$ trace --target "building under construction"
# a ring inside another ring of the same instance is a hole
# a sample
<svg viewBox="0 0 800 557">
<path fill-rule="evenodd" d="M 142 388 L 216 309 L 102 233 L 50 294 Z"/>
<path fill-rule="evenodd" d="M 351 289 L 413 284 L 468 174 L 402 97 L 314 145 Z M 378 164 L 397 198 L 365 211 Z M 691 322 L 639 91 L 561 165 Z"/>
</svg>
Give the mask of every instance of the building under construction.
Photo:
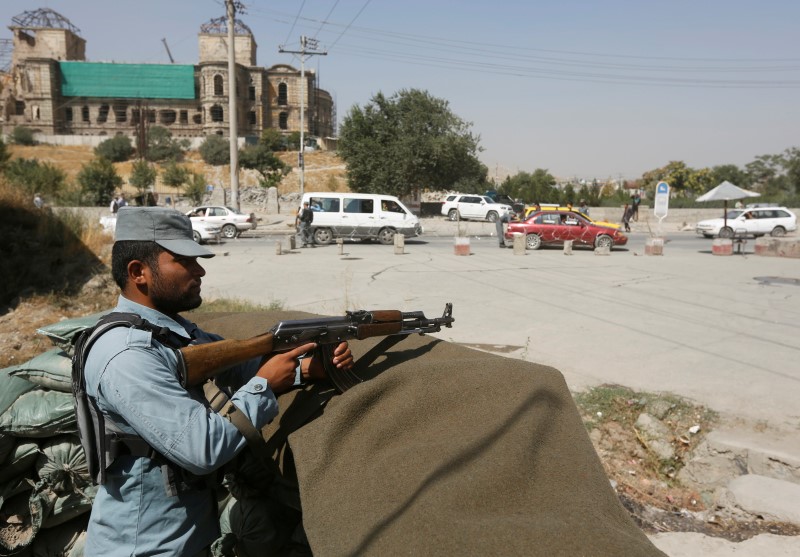
<svg viewBox="0 0 800 557">
<path fill-rule="evenodd" d="M 199 35 L 199 61 L 198 65 L 87 62 L 85 56 L 86 40 L 68 19 L 48 8 L 25 12 L 13 18 L 10 27 L 13 34 L 11 63 L 3 77 L 0 105 L 3 133 L 8 134 L 19 125 L 48 136 L 91 136 L 136 135 L 142 124 L 164 126 L 177 138 L 203 137 L 213 134 L 227 136 L 229 127 L 229 98 L 227 20 L 219 17 L 201 25 Z M 273 128 L 287 134 L 300 130 L 301 106 L 305 107 L 304 134 L 324 139 L 334 136 L 333 102 L 330 93 L 317 88 L 315 71 L 307 70 L 303 81 L 300 70 L 284 63 L 260 68 L 256 60 L 257 45 L 251 30 L 238 19 L 235 25 L 236 91 L 237 123 L 240 136 L 259 136 L 264 129 Z"/>
</svg>

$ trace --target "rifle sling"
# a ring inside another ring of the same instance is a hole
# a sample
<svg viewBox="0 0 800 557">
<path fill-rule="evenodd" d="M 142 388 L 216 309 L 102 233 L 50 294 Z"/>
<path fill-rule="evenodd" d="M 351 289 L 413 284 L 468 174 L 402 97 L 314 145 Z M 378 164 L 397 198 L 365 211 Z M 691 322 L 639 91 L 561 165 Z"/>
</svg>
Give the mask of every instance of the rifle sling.
<svg viewBox="0 0 800 557">
<path fill-rule="evenodd" d="M 254 455 L 258 458 L 265 467 L 276 465 L 270 455 L 268 448 L 260 431 L 255 428 L 245 414 L 238 409 L 223 391 L 219 389 L 213 381 L 206 381 L 203 386 L 204 393 L 212 409 L 223 417 L 229 420 L 245 438 Z"/>
</svg>

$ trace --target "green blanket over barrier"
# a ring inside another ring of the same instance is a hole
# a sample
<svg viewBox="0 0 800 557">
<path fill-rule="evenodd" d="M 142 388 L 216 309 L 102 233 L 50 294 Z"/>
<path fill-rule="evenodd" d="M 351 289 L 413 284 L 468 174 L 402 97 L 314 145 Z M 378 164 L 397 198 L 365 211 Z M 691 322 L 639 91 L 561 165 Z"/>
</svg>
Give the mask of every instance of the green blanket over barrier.
<svg viewBox="0 0 800 557">
<path fill-rule="evenodd" d="M 412 336 L 398 344 L 369 368 L 370 380 L 329 401 L 320 415 L 288 437 L 300 490 L 304 526 L 314 555 L 554 555 L 631 556 L 662 555 L 630 519 L 609 483 L 560 372 L 549 367 L 481 352 L 430 337 Z M 281 319 L 307 318 L 307 314 L 278 312 L 242 314 L 192 314 L 188 316 L 206 330 L 231 338 L 245 338 L 263 332 Z M 296 390 L 281 397 L 282 412 L 300 397 Z M 365 341 L 352 343 L 354 353 L 361 354 L 376 343 Z M 282 416 L 271 427 L 280 429 Z"/>
</svg>

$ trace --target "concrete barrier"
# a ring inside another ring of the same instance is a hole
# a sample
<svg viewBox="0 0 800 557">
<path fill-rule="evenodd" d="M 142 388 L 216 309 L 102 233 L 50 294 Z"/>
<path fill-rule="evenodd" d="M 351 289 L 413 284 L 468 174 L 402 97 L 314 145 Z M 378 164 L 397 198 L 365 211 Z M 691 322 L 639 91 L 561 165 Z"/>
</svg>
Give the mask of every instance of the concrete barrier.
<svg viewBox="0 0 800 557">
<path fill-rule="evenodd" d="M 755 254 L 762 256 L 800 258 L 800 238 L 782 238 L 758 237 L 755 243 Z"/>
<path fill-rule="evenodd" d="M 566 240 L 565 242 L 564 240 L 563 251 L 564 255 L 572 255 L 573 251 L 573 241 L 571 240 Z"/>
<path fill-rule="evenodd" d="M 524 234 L 520 233 L 513 233 L 513 249 L 514 255 L 526 255 L 526 238 Z"/>
<path fill-rule="evenodd" d="M 712 242 L 712 255 L 728 256 L 733 254 L 733 242 L 731 239 L 719 238 L 715 238 Z"/>
<path fill-rule="evenodd" d="M 648 238 L 645 245 L 645 255 L 659 256 L 663 255 L 663 250 L 664 242 L 663 238 Z"/>
<path fill-rule="evenodd" d="M 404 238 L 404 234 L 394 234 L 394 252 L 396 255 L 400 255 L 404 254 L 404 245 L 405 247 Z"/>
<path fill-rule="evenodd" d="M 454 248 L 454 254 L 462 256 L 466 255 L 470 255 L 470 237 L 455 237 Z"/>
</svg>

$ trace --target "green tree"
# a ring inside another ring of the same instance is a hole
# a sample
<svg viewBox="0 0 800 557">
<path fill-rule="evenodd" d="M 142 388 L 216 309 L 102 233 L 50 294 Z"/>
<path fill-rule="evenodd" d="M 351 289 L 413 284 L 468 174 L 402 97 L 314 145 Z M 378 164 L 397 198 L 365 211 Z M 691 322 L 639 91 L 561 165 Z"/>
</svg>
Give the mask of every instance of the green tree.
<svg viewBox="0 0 800 557">
<path fill-rule="evenodd" d="M 16 126 L 12 132 L 11 139 L 14 144 L 21 145 L 25 145 L 29 146 L 36 145 L 37 143 L 33 136 L 33 132 L 29 128 L 22 126 Z"/>
<path fill-rule="evenodd" d="M 78 185 L 80 186 L 82 195 L 86 201 L 92 205 L 104 205 L 110 203 L 115 190 L 119 189 L 123 185 L 123 180 L 117 173 L 111 161 L 102 157 L 97 157 L 88 163 L 83 165 L 76 178 Z"/>
<path fill-rule="evenodd" d="M 787 188 L 795 194 L 800 194 L 800 149 L 793 147 L 785 150 L 783 154 L 783 165 L 785 170 L 787 181 Z"/>
<path fill-rule="evenodd" d="M 751 183 L 762 193 L 768 196 L 778 195 L 788 190 L 788 186 L 786 177 L 784 173 L 784 159 L 779 155 L 762 155 L 755 158 L 755 160 L 745 165 L 746 170 L 751 179 Z"/>
<path fill-rule="evenodd" d="M 32 195 L 37 192 L 48 197 L 59 197 L 63 192 L 67 177 L 64 171 L 46 162 L 41 163 L 36 159 L 17 158 L 7 164 L 4 172 L 9 183 L 27 193 Z"/>
<path fill-rule="evenodd" d="M 186 167 L 178 165 L 175 161 L 169 161 L 164 168 L 161 177 L 163 184 L 167 186 L 175 189 L 175 195 L 177 196 L 182 188 L 190 179 L 191 173 Z"/>
<path fill-rule="evenodd" d="M 185 189 L 184 194 L 191 200 L 194 205 L 198 205 L 202 203 L 206 190 L 206 179 L 204 175 L 200 173 L 191 173 Z"/>
<path fill-rule="evenodd" d="M 207 137 L 199 147 L 199 152 L 204 161 L 208 164 L 215 166 L 230 164 L 230 144 L 229 140 L 218 135 L 214 134 Z"/>
<path fill-rule="evenodd" d="M 272 128 L 265 128 L 262 133 L 259 142 L 263 144 L 273 152 L 286 150 L 287 142 L 283 135 L 279 130 Z M 299 134 L 298 132 L 297 144 L 299 145 Z"/>
<path fill-rule="evenodd" d="M 148 129 L 147 136 L 147 150 L 144 158 L 149 161 L 153 162 L 157 162 L 169 160 L 181 160 L 185 151 L 188 147 L 188 140 L 176 141 L 168 129 L 161 126 L 153 126 Z"/>
<path fill-rule="evenodd" d="M 134 150 L 130 138 L 124 135 L 119 135 L 101 142 L 94 150 L 95 155 L 106 159 L 111 162 L 120 162 L 127 161 L 132 155 Z"/>
<path fill-rule="evenodd" d="M 157 176 L 157 170 L 144 160 L 139 160 L 134 162 L 129 180 L 130 184 L 135 187 L 138 193 L 137 198 L 143 201 L 140 203 L 144 205 L 149 205 L 151 196 L 147 194 L 155 183 Z"/>
<path fill-rule="evenodd" d="M 713 188 L 725 181 L 729 182 L 740 187 L 746 188 L 750 187 L 751 182 L 751 178 L 746 171 L 733 164 L 726 164 L 715 166 L 711 169 Z"/>
<path fill-rule="evenodd" d="M 555 187 L 556 179 L 545 169 L 537 169 L 532 173 L 520 172 L 513 176 L 508 176 L 500 187 L 500 191 L 513 198 L 517 199 L 521 199 L 528 204 L 537 203 L 557 202 L 558 198 L 558 194 Z"/>
<path fill-rule="evenodd" d="M 341 127 L 339 142 L 339 153 L 346 163 L 349 186 L 353 191 L 391 194 L 404 196 L 416 189 L 450 189 L 455 184 L 482 184 L 486 182 L 487 169 L 477 158 L 479 138 L 469 133 L 470 124 L 462 120 L 450 111 L 447 101 L 435 98 L 424 90 L 402 90 L 389 98 L 378 92 L 364 108 L 356 105 L 350 110 Z"/>
<path fill-rule="evenodd" d="M 272 151 L 262 144 L 246 146 L 239 152 L 239 159 L 240 165 L 244 168 L 255 170 L 260 174 L 259 184 L 265 188 L 278 185 L 284 176 L 290 172 L 291 167 L 280 160 Z"/>
<path fill-rule="evenodd" d="M 294 131 L 287 136 L 286 141 L 287 149 L 292 150 L 299 150 L 300 144 L 300 131 Z"/>
<path fill-rule="evenodd" d="M 9 161 L 11 156 L 7 146 L 5 142 L 0 138 L 0 172 L 4 172 L 7 165 Z"/>
</svg>

